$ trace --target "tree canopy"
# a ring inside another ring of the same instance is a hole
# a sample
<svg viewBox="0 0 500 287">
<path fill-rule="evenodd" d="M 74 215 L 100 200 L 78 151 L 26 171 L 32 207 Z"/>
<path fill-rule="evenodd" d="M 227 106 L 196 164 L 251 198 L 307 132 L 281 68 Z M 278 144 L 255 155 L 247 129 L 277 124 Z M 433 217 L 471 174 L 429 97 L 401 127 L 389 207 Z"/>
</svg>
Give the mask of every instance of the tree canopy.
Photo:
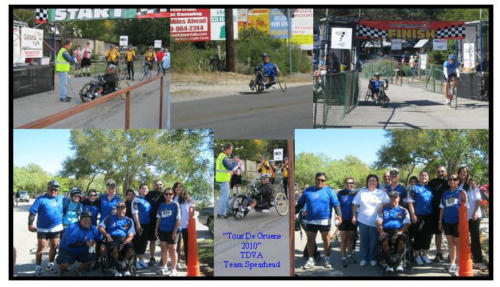
<svg viewBox="0 0 500 287">
<path fill-rule="evenodd" d="M 241 159 L 256 161 L 260 161 L 261 157 L 264 156 L 268 159 L 273 160 L 273 155 L 274 149 L 282 148 L 283 150 L 284 157 L 288 155 L 288 146 L 286 140 L 264 140 L 257 139 L 253 140 L 215 140 L 214 156 L 217 157 L 222 150 L 223 145 L 227 142 L 231 142 L 234 146 L 233 151 L 233 155 L 237 156 Z"/>
</svg>

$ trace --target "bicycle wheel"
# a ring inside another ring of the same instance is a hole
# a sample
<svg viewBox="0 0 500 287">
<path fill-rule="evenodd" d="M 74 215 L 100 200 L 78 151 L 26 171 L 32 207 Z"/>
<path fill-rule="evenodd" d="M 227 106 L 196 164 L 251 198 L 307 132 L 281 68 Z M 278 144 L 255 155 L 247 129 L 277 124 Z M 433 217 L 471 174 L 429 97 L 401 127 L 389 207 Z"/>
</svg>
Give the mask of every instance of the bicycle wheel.
<svg viewBox="0 0 500 287">
<path fill-rule="evenodd" d="M 453 105 L 455 110 L 457 110 L 458 106 L 458 104 L 457 87 L 455 86 L 454 85 L 452 93 L 453 97 Z"/>
<path fill-rule="evenodd" d="M 96 87 L 91 83 L 86 83 L 82 88 L 79 93 L 81 100 L 81 101 L 85 103 L 91 101 L 93 96 L 96 91 Z"/>
<path fill-rule="evenodd" d="M 140 81 L 144 81 L 142 80 L 146 79 L 148 71 L 149 70 L 147 66 L 145 65 L 144 64 L 143 69 L 140 77 Z"/>
<path fill-rule="evenodd" d="M 278 76 L 277 79 L 279 85 L 282 92 L 286 92 L 287 91 L 287 87 L 285 78 L 281 76 Z"/>
<path fill-rule="evenodd" d="M 371 96 L 371 91 L 368 89 L 366 93 L 364 101 L 367 102 L 370 100 Z"/>
<path fill-rule="evenodd" d="M 242 206 L 244 210 L 246 208 L 245 204 L 246 196 L 244 195 L 238 195 L 238 196 L 234 198 L 231 204 L 231 210 L 234 217 L 238 220 L 240 220 L 244 218 L 246 214 L 241 210 L 240 209 Z"/>
<path fill-rule="evenodd" d="M 283 192 L 278 192 L 275 197 L 275 199 L 274 201 L 276 210 L 279 215 L 284 216 L 288 214 L 288 200 L 286 196 Z"/>
<path fill-rule="evenodd" d="M 130 86 L 130 83 L 127 81 L 119 81 L 118 86 L 118 90 L 120 90 L 126 88 Z M 124 101 L 126 98 L 126 93 L 122 93 L 124 94 L 120 94 L 120 96 Z"/>
</svg>

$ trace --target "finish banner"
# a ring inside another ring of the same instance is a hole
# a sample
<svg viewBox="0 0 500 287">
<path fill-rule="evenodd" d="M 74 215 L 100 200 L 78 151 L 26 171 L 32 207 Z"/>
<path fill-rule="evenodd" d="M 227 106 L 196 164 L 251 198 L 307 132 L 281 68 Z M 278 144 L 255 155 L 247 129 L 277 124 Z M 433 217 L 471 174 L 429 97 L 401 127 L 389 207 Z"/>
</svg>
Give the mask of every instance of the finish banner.
<svg viewBox="0 0 500 287">
<path fill-rule="evenodd" d="M 463 21 L 447 22 L 436 22 L 414 21 L 369 21 L 361 20 L 357 26 L 356 33 L 356 37 L 362 39 L 386 38 L 389 39 L 464 39 L 465 35 L 465 24 Z"/>
<path fill-rule="evenodd" d="M 171 9 L 170 16 L 171 16 L 170 25 L 170 33 L 172 38 L 177 42 L 202 42 L 211 40 L 211 28 L 210 21 L 211 13 L 210 9 L 198 9 L 194 8 L 192 9 Z"/>
<path fill-rule="evenodd" d="M 143 8 L 138 9 L 104 8 L 85 9 L 75 8 L 67 8 L 65 9 L 48 9 L 47 14 L 47 18 L 48 22 L 69 21 L 94 20 L 124 19 L 143 18 L 168 18 L 170 14 L 167 9 Z"/>
</svg>

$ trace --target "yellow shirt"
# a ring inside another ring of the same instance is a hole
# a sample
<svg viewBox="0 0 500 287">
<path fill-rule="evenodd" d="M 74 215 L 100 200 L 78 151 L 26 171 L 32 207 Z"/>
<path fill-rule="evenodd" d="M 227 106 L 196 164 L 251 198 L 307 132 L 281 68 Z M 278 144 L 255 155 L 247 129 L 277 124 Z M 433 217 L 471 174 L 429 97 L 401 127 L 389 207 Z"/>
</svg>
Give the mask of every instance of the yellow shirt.
<svg viewBox="0 0 500 287">
<path fill-rule="evenodd" d="M 107 56 L 108 61 L 114 61 L 120 56 L 119 52 L 115 49 L 112 49 L 108 51 Z"/>
<path fill-rule="evenodd" d="M 156 55 L 154 51 L 149 50 L 147 51 L 146 51 L 145 55 L 145 59 L 148 61 L 153 61 L 156 57 Z"/>
<path fill-rule="evenodd" d="M 130 50 L 126 52 L 126 56 L 127 62 L 132 62 L 134 60 L 135 56 L 135 52 L 134 50 Z"/>
<path fill-rule="evenodd" d="M 273 170 L 271 166 L 268 161 L 265 161 L 262 165 L 260 162 L 257 166 L 257 171 L 261 174 L 267 174 L 271 176 Z M 268 167 L 267 169 L 265 165 L 269 166 Z"/>
</svg>

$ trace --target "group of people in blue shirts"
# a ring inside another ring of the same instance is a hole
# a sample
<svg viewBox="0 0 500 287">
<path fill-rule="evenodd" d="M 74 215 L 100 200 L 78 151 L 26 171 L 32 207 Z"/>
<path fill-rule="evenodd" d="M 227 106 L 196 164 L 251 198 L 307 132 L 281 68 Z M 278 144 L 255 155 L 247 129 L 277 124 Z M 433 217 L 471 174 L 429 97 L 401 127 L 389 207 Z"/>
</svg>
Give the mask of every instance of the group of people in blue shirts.
<svg viewBox="0 0 500 287">
<path fill-rule="evenodd" d="M 91 188 L 84 197 L 80 188 L 73 188 L 67 197 L 58 194 L 60 185 L 55 179 L 48 182 L 46 194 L 38 197 L 29 209 L 28 226 L 29 230 L 37 233 L 38 240 L 36 258 L 35 276 L 42 276 L 42 255 L 49 244 L 49 262 L 45 270 L 53 274 L 58 273 L 54 260 L 57 264 L 61 275 L 68 271 L 75 262 L 79 262 L 74 271 L 77 276 L 93 268 L 99 267 L 97 263 L 109 262 L 109 266 L 100 266 L 104 268 L 110 268 L 115 276 L 131 276 L 132 267 L 140 269 L 156 265 L 155 252 L 156 240 L 160 239 L 161 253 L 160 275 L 177 276 L 177 268 L 182 266 L 178 260 L 180 253 L 178 241 L 183 240 L 184 254 L 187 262 L 189 208 L 192 204 L 190 198 L 184 191 L 182 183 L 176 182 L 173 188 L 164 188 L 161 180 L 154 181 L 154 190 L 148 191 L 148 184 L 141 184 L 137 197 L 133 189 L 127 189 L 124 200 L 117 193 L 117 183 L 111 179 L 106 182 L 107 192 L 100 196 Z M 143 258 L 149 241 L 150 260 L 147 264 Z M 170 257 L 171 271 L 167 266 Z M 97 260 L 99 257 L 108 259 L 104 261 Z"/>
<path fill-rule="evenodd" d="M 408 254 L 408 265 L 413 263 L 419 266 L 444 261 L 441 248 L 443 231 L 447 239 L 449 260 L 446 270 L 453 275 L 458 274 L 457 257 L 459 250 L 459 207 L 461 202 L 467 205 L 472 258 L 476 269 L 487 269 L 483 261 L 482 250 L 479 242 L 482 198 L 477 181 L 469 175 L 469 170 L 465 165 L 459 168 L 457 174 L 447 175 L 446 168 L 441 165 L 436 168 L 436 178 L 429 181 L 430 173 L 423 169 L 417 177 L 412 175 L 406 188 L 400 184 L 399 170 L 395 168 L 384 174 L 384 181 L 380 183 L 377 174 L 367 175 L 365 187 L 356 190 L 356 183 L 353 177 L 344 178 L 345 188 L 336 193 L 326 185 L 327 176 L 323 173 L 317 173 L 315 178 L 316 184 L 304 190 L 297 203 L 295 210 L 301 225 L 306 232 L 307 242 L 304 253 L 306 260 L 303 269 L 312 269 L 319 259 L 325 268 L 332 268 L 330 253 L 330 233 L 332 222 L 332 210 L 335 210 L 335 226 L 340 231 L 341 239 L 340 245 L 343 268 L 357 262 L 352 255 L 358 236 L 360 241 L 359 246 L 360 267 L 369 264 L 373 266 L 380 265 L 388 272 L 403 272 L 407 266 L 403 266 L 403 255 Z M 325 249 L 323 259 L 319 254 L 316 245 L 316 238 L 318 230 L 321 234 Z M 428 256 L 433 236 L 436 244 L 436 252 L 433 261 Z"/>
</svg>

